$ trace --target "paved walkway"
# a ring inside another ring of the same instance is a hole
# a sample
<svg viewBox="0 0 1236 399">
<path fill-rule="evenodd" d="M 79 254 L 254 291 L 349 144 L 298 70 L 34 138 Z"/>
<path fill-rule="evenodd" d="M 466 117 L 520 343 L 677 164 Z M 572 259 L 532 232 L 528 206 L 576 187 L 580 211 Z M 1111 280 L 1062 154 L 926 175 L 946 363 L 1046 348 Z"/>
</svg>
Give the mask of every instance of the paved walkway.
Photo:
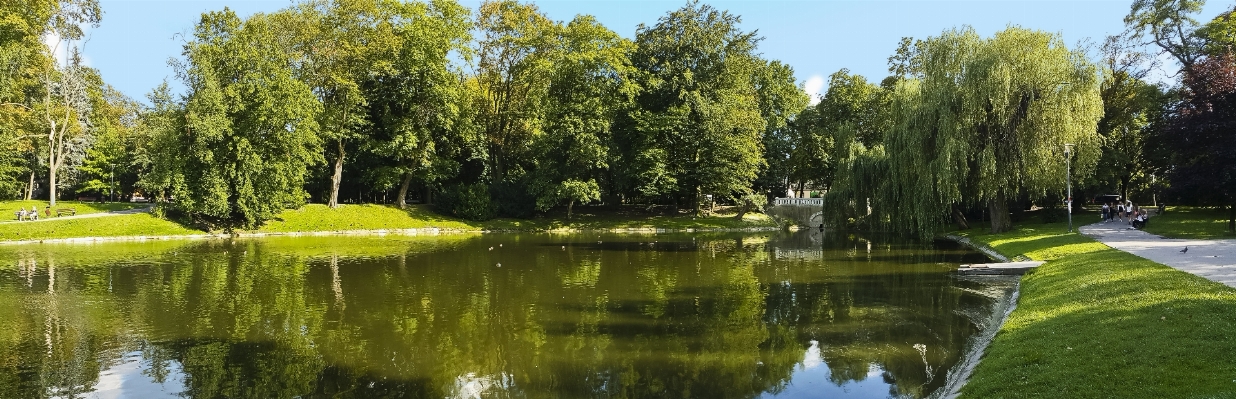
<svg viewBox="0 0 1236 399">
<path fill-rule="evenodd" d="M 50 221 L 87 218 L 102 217 L 141 213 L 149 212 L 154 206 L 147 206 L 145 207 L 128 209 L 118 211 L 100 212 L 68 216 L 48 217 L 44 217 L 41 213 L 39 219 L 31 221 L 18 221 L 14 219 L 10 219 L 1 223 L 34 223 Z"/>
<path fill-rule="evenodd" d="M 1079 231 L 1111 247 L 1187 272 L 1236 288 L 1236 239 L 1212 240 L 1168 239 L 1139 230 L 1129 229 L 1128 225 L 1121 222 L 1099 223 L 1081 227 Z M 1187 245 L 1188 249 L 1187 253 L 1180 253 Z"/>
</svg>

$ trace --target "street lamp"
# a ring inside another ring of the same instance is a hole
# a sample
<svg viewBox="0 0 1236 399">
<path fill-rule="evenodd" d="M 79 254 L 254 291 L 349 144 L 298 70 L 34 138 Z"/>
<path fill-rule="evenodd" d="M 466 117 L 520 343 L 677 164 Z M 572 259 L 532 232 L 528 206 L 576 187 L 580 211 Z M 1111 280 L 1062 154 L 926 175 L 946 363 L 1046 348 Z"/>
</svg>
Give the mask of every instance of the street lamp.
<svg viewBox="0 0 1236 399">
<path fill-rule="evenodd" d="M 1072 215 L 1072 206 L 1071 183 L 1071 151 L 1073 144 L 1065 144 L 1065 148 L 1064 153 L 1066 157 L 1066 177 L 1067 197 L 1066 204 L 1068 216 L 1068 231 L 1069 233 L 1073 232 Z"/>
<path fill-rule="evenodd" d="M 114 202 L 114 164 L 109 166 L 109 202 Z"/>
</svg>

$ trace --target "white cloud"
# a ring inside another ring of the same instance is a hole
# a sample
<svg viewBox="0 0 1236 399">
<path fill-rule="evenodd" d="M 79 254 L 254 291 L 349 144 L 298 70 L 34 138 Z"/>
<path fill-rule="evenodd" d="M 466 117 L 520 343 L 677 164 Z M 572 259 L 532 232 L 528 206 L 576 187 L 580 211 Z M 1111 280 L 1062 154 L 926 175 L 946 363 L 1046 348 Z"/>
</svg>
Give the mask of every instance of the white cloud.
<svg viewBox="0 0 1236 399">
<path fill-rule="evenodd" d="M 810 96 L 810 104 L 813 105 L 817 104 L 820 100 L 820 96 L 825 83 L 824 77 L 820 75 L 813 75 L 805 81 L 803 87 L 804 91 Z"/>
</svg>

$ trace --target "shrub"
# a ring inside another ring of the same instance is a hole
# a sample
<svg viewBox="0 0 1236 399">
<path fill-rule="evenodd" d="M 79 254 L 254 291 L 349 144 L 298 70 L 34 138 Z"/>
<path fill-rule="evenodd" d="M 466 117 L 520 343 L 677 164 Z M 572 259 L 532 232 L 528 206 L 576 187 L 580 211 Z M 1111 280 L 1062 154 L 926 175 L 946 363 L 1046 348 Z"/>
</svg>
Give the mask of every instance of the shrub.
<svg viewBox="0 0 1236 399">
<path fill-rule="evenodd" d="M 521 178 L 501 181 L 491 186 L 490 190 L 494 203 L 497 216 L 527 219 L 534 215 L 536 204 L 536 197 L 531 191 L 527 179 Z"/>
<path fill-rule="evenodd" d="M 492 219 L 497 211 L 491 198 L 489 187 L 483 183 L 479 182 L 471 184 L 460 184 L 449 186 L 436 198 L 435 207 L 441 213 L 469 220 L 480 221 Z"/>
</svg>

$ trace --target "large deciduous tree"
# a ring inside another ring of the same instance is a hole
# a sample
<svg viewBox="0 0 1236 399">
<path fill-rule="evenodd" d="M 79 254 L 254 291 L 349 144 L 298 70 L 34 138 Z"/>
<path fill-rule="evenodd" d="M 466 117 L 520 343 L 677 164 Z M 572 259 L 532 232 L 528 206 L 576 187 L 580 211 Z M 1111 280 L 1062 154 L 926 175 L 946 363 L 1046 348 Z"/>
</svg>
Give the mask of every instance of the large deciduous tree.
<svg viewBox="0 0 1236 399">
<path fill-rule="evenodd" d="M 204 222 L 225 227 L 254 227 L 286 208 L 301 205 L 306 195 L 303 189 L 308 168 L 321 160 L 317 120 L 321 107 L 310 87 L 294 76 L 290 44 L 294 41 L 283 33 L 293 17 L 286 12 L 254 15 L 243 21 L 231 10 L 205 13 L 196 28 L 193 40 L 185 45 L 183 62 L 178 66 L 178 73 L 188 90 L 183 108 L 183 121 L 162 132 L 160 157 L 152 164 L 160 171 L 151 179 L 175 199 L 169 206 L 185 212 Z"/>
<path fill-rule="evenodd" d="M 625 148 L 622 161 L 627 167 L 636 191 L 644 197 L 669 198 L 678 203 L 687 199 L 698 211 L 701 194 L 710 193 L 728 197 L 749 192 L 751 184 L 764 164 L 762 139 L 768 123 L 761 117 L 759 97 L 752 79 L 764 62 L 755 55 L 758 39 L 755 33 L 740 30 L 738 16 L 692 1 L 687 5 L 660 18 L 655 26 L 639 26 L 636 36 L 637 48 L 632 57 L 633 64 L 640 72 L 637 79 L 643 91 L 635 98 L 639 108 L 632 113 L 633 127 L 629 135 L 618 140 Z"/>
<path fill-rule="evenodd" d="M 1202 42 L 1195 32 L 1199 24 L 1191 15 L 1200 12 L 1206 0 L 1134 0 L 1131 5 L 1130 12 L 1123 20 L 1132 38 L 1136 40 L 1143 40 L 1160 48 L 1162 53 L 1170 55 L 1183 67 L 1187 68 L 1197 61 L 1203 54 Z"/>
<path fill-rule="evenodd" d="M 472 84 L 474 94 L 477 123 L 484 137 L 489 178 L 494 182 L 502 181 L 510 174 L 521 174 L 530 152 L 533 137 L 541 131 L 544 111 L 543 107 L 551 77 L 554 51 L 557 45 L 556 25 L 531 4 L 521 4 L 512 0 L 483 2 L 477 13 L 476 22 L 479 37 L 475 44 L 476 61 Z"/>
<path fill-rule="evenodd" d="M 1172 155 L 1168 173 L 1172 188 L 1181 198 L 1188 198 L 1199 205 L 1225 205 L 1229 207 L 1228 230 L 1236 233 L 1236 147 L 1236 58 L 1231 53 L 1203 59 L 1184 71 L 1183 98 L 1172 111 L 1165 130 L 1160 133 L 1157 142 L 1167 147 Z"/>
<path fill-rule="evenodd" d="M 532 177 L 531 189 L 537 197 L 537 208 L 543 211 L 563 203 L 567 204 L 567 218 L 571 216 L 574 204 L 600 200 L 601 192 L 599 181 L 608 166 L 608 150 L 612 143 L 612 122 L 619 112 L 628 112 L 635 87 L 631 79 L 633 70 L 628 59 L 634 45 L 603 26 L 590 16 L 579 16 L 566 25 L 559 27 L 559 42 L 552 56 L 552 72 L 543 108 L 545 112 L 544 133 L 536 137 L 533 146 L 536 162 Z"/>
<path fill-rule="evenodd" d="M 1012 26 L 984 40 L 970 29 L 951 30 L 917 44 L 914 54 L 917 72 L 898 84 L 892 113 L 894 124 L 887 138 L 889 193 L 882 198 L 895 228 L 925 236 L 939 230 L 956 204 L 982 205 L 989 208 L 992 232 L 1007 231 L 1011 226 L 1008 202 L 1024 194 L 1036 199 L 1064 189 L 1065 170 L 1064 145 L 1073 144 L 1073 175 L 1089 175 L 1098 159 L 1100 139 L 1095 130 L 1102 113 L 1098 69 L 1080 52 L 1068 49 L 1057 35 Z"/>
<path fill-rule="evenodd" d="M 414 178 L 429 184 L 451 176 L 459 167 L 453 158 L 467 142 L 476 141 L 468 137 L 473 129 L 467 118 L 467 99 L 460 72 L 450 61 L 452 55 L 468 55 L 469 23 L 467 9 L 451 1 L 435 1 L 430 3 L 413 2 L 399 5 L 394 31 L 396 52 L 389 68 L 375 71 L 362 84 L 363 93 L 368 100 L 368 129 L 372 129 L 366 147 L 375 154 L 390 160 L 386 168 L 400 182 L 396 202 L 400 208 L 406 207 L 406 197 Z"/>
</svg>

